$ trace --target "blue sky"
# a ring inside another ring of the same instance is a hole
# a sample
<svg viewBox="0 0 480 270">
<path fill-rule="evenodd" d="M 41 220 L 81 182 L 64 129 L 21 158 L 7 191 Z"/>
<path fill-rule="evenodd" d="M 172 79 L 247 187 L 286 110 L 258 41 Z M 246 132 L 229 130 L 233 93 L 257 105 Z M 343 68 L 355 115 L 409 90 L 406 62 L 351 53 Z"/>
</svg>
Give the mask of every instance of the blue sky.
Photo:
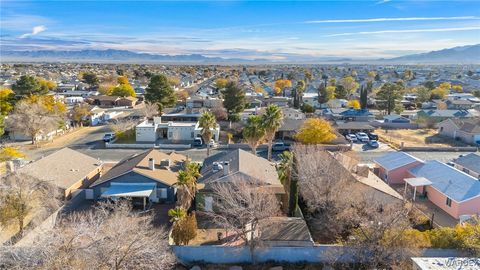
<svg viewBox="0 0 480 270">
<path fill-rule="evenodd" d="M 480 1 L 474 1 L 325 1 L 221 1 L 217 2 L 197 1 L 190 2 L 180 1 L 10 1 L 0 0 L 0 15 L 1 49 L 6 50 L 38 50 L 119 49 L 162 54 L 199 54 L 232 58 L 262 58 L 283 60 L 294 59 L 308 59 L 314 57 L 333 57 L 366 58 L 389 57 L 459 46 L 480 43 Z"/>
</svg>

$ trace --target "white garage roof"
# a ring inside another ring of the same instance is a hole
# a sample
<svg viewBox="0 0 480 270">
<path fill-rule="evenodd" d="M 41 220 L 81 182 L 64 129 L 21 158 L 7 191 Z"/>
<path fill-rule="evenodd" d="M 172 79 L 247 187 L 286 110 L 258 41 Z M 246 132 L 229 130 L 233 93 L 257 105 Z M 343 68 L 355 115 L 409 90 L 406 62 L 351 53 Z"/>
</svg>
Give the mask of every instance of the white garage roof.
<svg viewBox="0 0 480 270">
<path fill-rule="evenodd" d="M 156 187 L 156 183 L 118 183 L 112 182 L 110 187 L 106 191 L 101 194 L 101 197 L 105 198 L 112 197 L 149 197 L 152 193 Z"/>
</svg>

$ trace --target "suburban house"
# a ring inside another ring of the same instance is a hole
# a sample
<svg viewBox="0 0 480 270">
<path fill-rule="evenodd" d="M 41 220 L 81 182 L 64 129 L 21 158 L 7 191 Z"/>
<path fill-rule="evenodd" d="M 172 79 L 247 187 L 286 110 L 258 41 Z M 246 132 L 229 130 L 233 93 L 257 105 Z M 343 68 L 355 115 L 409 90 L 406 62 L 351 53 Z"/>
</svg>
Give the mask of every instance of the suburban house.
<svg viewBox="0 0 480 270">
<path fill-rule="evenodd" d="M 318 101 L 318 93 L 303 93 L 302 98 L 303 104 L 307 104 L 313 107 L 314 108 L 320 108 L 320 104 Z"/>
<path fill-rule="evenodd" d="M 463 215 L 471 215 L 480 214 L 480 181 L 456 168 L 435 160 L 423 161 L 405 153 L 399 152 L 392 152 L 374 160 L 378 167 L 378 175 L 390 184 L 405 184 L 405 191 L 408 185 L 414 188 L 414 199 L 417 192 L 421 194 L 431 202 L 456 219 Z"/>
<path fill-rule="evenodd" d="M 480 119 L 476 118 L 472 118 L 470 119 L 447 119 L 438 124 L 439 134 L 445 136 L 460 140 L 466 143 L 471 144 L 480 144 Z"/>
<path fill-rule="evenodd" d="M 403 180 L 408 177 L 408 170 L 417 166 L 424 163 L 423 161 L 407 153 L 403 152 L 392 152 L 374 159 L 374 163 L 377 165 L 378 169 L 377 175 L 389 184 L 402 184 L 405 182 Z"/>
<path fill-rule="evenodd" d="M 56 152 L 24 166 L 18 169 L 19 173 L 31 176 L 40 180 L 46 181 L 59 188 L 64 195 L 64 198 L 69 199 L 76 190 L 86 188 L 101 176 L 103 167 L 103 163 L 99 160 L 69 148 L 64 148 Z"/>
<path fill-rule="evenodd" d="M 186 158 L 185 156 L 172 152 L 168 154 L 154 149 L 152 149 L 142 153 L 133 155 L 121 161 L 114 166 L 90 186 L 90 198 L 94 199 L 107 198 L 117 199 L 120 198 L 127 198 L 132 199 L 133 203 L 141 205 L 145 208 L 148 204 L 162 202 L 173 203 L 175 200 L 176 189 L 172 186 L 177 182 L 178 171 L 182 169 Z"/>
<path fill-rule="evenodd" d="M 283 117 L 284 121 L 285 119 L 302 120 L 306 118 L 306 114 L 297 109 L 291 108 L 282 108 Z"/>
<path fill-rule="evenodd" d="M 137 105 L 138 98 L 129 96 L 130 97 L 122 97 L 116 101 L 116 106 L 123 106 L 131 108 L 135 107 L 136 103 Z"/>
<path fill-rule="evenodd" d="M 480 155 L 473 153 L 469 153 L 469 154 L 461 156 L 458 158 L 453 160 L 454 167 L 476 178 L 480 181 Z"/>
<path fill-rule="evenodd" d="M 348 121 L 365 122 L 374 121 L 375 117 L 371 112 L 366 109 L 355 109 L 351 108 L 345 109 L 346 108 L 332 109 L 328 109 L 330 108 L 322 110 L 322 115 L 323 115 L 328 118 L 335 121 L 340 120 Z"/>
<path fill-rule="evenodd" d="M 295 135 L 297 132 L 302 126 L 305 121 L 305 119 L 291 119 L 285 118 L 283 121 L 281 126 L 277 131 L 274 138 L 284 140 L 288 139 L 289 140 L 293 140 Z"/>
<path fill-rule="evenodd" d="M 102 107 L 113 107 L 117 106 L 117 102 L 122 98 L 118 96 L 117 96 L 97 95 L 99 96 L 93 96 L 88 99 L 90 104 L 95 105 Z"/>
<path fill-rule="evenodd" d="M 194 122 L 183 122 L 185 121 L 175 122 L 171 121 L 163 122 L 164 116 L 160 117 L 156 117 L 152 120 L 146 120 L 136 126 L 136 142 L 155 142 L 160 139 L 167 140 L 174 142 L 192 142 L 196 137 L 201 137 L 202 131 L 198 121 Z M 217 127 L 212 130 L 213 134 L 213 139 L 218 142 L 219 138 L 220 128 L 218 124 Z"/>
<path fill-rule="evenodd" d="M 228 152 L 221 152 L 206 158 L 200 172 L 202 176 L 198 180 L 198 191 L 195 198 L 197 210 L 213 211 L 215 207 L 214 204 L 214 195 L 212 194 L 211 185 L 215 183 L 227 183 L 237 181 L 244 181 L 255 186 L 259 189 L 268 189 L 278 196 L 280 202 L 286 202 L 284 186 L 280 183 L 276 169 L 275 164 L 270 162 L 266 159 L 257 156 L 249 152 L 239 149 Z"/>
<path fill-rule="evenodd" d="M 422 110 L 417 112 L 417 118 L 423 118 L 421 117 L 432 119 L 435 121 L 440 122 L 447 119 L 452 118 L 468 118 L 479 117 L 479 113 L 476 111 L 472 109 L 468 110 L 435 110 L 431 109 L 433 110 Z"/>
<path fill-rule="evenodd" d="M 383 117 L 384 121 L 384 123 L 410 123 L 410 119 L 407 118 L 400 115 L 394 114 L 390 114 L 392 115 L 386 115 Z"/>
<path fill-rule="evenodd" d="M 475 107 L 476 103 L 471 101 L 467 99 L 456 99 L 454 100 L 449 100 L 445 101 L 445 106 L 446 104 L 447 109 L 456 110 L 466 110 L 471 109 Z"/>
</svg>

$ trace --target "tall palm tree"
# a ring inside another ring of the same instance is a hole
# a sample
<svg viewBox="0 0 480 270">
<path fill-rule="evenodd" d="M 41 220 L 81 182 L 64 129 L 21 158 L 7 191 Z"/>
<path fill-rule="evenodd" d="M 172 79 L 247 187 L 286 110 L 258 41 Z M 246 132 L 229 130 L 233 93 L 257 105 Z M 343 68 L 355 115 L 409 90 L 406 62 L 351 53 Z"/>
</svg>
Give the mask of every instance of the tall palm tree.
<svg viewBox="0 0 480 270">
<path fill-rule="evenodd" d="M 192 163 L 187 159 L 184 165 L 184 169 L 178 172 L 177 181 L 174 185 L 178 188 L 177 194 L 178 198 L 178 205 L 185 209 L 189 209 L 197 191 L 197 179 L 201 176 L 199 172 L 200 166 L 196 163 Z"/>
<path fill-rule="evenodd" d="M 268 142 L 268 160 L 271 161 L 272 151 L 272 144 L 276 133 L 283 123 L 283 114 L 280 108 L 276 105 L 269 105 L 266 109 L 265 114 L 262 115 L 262 122 L 265 129 L 265 136 Z"/>
<path fill-rule="evenodd" d="M 216 118 L 215 117 L 211 112 L 207 111 L 201 115 L 201 116 L 199 120 L 199 127 L 202 128 L 202 136 L 204 139 L 207 145 L 207 156 L 211 155 L 210 154 L 210 140 L 212 139 L 213 135 L 212 129 L 215 129 L 217 126 Z"/>
<path fill-rule="evenodd" d="M 180 207 L 175 207 L 177 208 L 170 209 L 168 212 L 168 216 L 171 217 L 170 222 L 174 223 L 185 218 L 187 216 L 187 212 L 184 208 Z"/>
<path fill-rule="evenodd" d="M 264 138 L 265 134 L 265 129 L 262 122 L 262 118 L 259 116 L 253 115 L 255 116 L 250 116 L 247 120 L 247 122 L 243 129 L 243 136 L 246 141 L 250 146 L 252 150 L 252 153 L 256 155 L 256 150 L 261 140 Z"/>
</svg>

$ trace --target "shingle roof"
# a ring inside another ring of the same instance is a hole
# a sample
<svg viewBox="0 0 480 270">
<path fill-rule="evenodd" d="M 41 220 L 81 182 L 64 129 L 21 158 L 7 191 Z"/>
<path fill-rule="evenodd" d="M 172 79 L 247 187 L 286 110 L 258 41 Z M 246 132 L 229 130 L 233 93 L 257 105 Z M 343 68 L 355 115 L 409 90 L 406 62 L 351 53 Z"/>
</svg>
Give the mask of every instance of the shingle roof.
<svg viewBox="0 0 480 270">
<path fill-rule="evenodd" d="M 264 241 L 300 241 L 313 242 L 308 228 L 306 222 L 302 218 L 286 217 L 272 217 L 265 220 L 262 220 L 259 225 L 260 227 L 260 238 Z"/>
<path fill-rule="evenodd" d="M 102 165 L 99 160 L 69 148 L 64 148 L 43 158 L 29 164 L 19 169 L 18 172 L 24 174 L 29 175 L 43 181 L 48 181 L 61 188 L 66 189 L 70 188 L 74 184 L 83 179 L 95 170 L 99 169 Z"/>
<path fill-rule="evenodd" d="M 177 173 L 182 167 L 186 157 L 180 154 L 173 152 L 169 154 L 153 149 L 131 156 L 123 160 L 118 163 L 104 175 L 91 185 L 94 186 L 107 182 L 116 178 L 129 172 L 134 172 L 140 174 L 157 181 L 168 185 L 172 185 L 177 182 Z M 170 168 L 159 167 L 161 161 L 166 159 L 170 159 Z M 155 170 L 149 169 L 149 159 L 153 157 L 155 164 Z"/>
<path fill-rule="evenodd" d="M 417 177 L 424 177 L 431 181 L 434 188 L 453 200 L 460 202 L 471 199 L 480 195 L 480 181 L 468 175 L 453 167 L 435 160 L 431 160 L 425 162 L 425 163 L 411 169 L 410 172 Z"/>
<path fill-rule="evenodd" d="M 226 182 L 235 180 L 240 178 L 253 183 L 258 183 L 265 186 L 279 187 L 283 187 L 278 179 L 278 175 L 274 164 L 265 159 L 252 154 L 252 153 L 239 149 L 228 152 L 222 152 L 207 158 L 204 162 L 201 171 L 202 177 L 197 181 L 200 183 L 210 183 L 216 181 L 221 181 Z M 213 169 L 213 162 L 222 162 L 227 161 L 229 162 L 229 175 L 224 176 L 223 170 L 215 171 Z"/>
<path fill-rule="evenodd" d="M 392 152 L 387 154 L 373 159 L 374 161 L 375 162 L 387 170 L 392 170 L 412 163 L 417 162 L 423 162 L 423 161 L 411 155 L 404 152 Z"/>
<path fill-rule="evenodd" d="M 305 121 L 304 119 L 299 119 L 301 120 L 295 119 L 283 119 L 283 121 L 282 126 L 277 130 L 280 131 L 295 131 L 299 130 Z"/>
<path fill-rule="evenodd" d="M 466 168 L 469 170 L 477 173 L 480 174 L 480 155 L 472 153 L 466 155 L 453 160 L 454 163 L 461 165 L 461 166 Z"/>
<path fill-rule="evenodd" d="M 465 132 L 469 133 L 473 133 L 477 134 L 478 132 L 480 135 L 480 119 L 452 119 L 452 120 L 459 129 Z"/>
</svg>

